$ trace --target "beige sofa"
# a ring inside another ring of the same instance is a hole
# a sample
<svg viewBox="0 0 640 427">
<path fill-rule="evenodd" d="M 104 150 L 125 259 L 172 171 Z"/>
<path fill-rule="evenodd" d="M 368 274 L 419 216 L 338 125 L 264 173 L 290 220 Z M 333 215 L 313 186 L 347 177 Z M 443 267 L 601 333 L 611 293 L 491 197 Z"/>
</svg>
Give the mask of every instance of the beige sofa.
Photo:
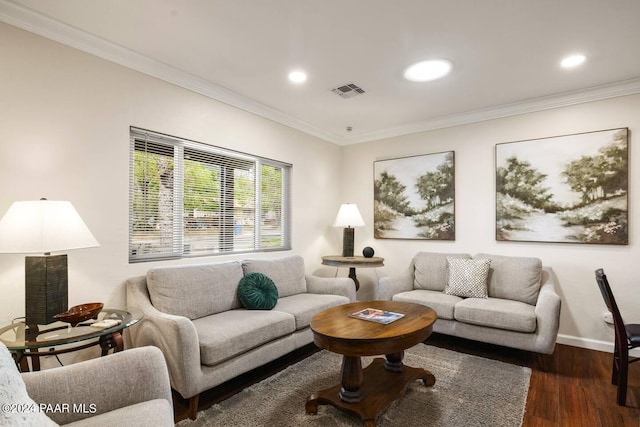
<svg viewBox="0 0 640 427">
<path fill-rule="evenodd" d="M 420 252 L 414 256 L 408 269 L 398 276 L 380 278 L 378 288 L 379 299 L 414 302 L 432 307 L 439 316 L 433 328 L 434 332 L 540 353 L 551 354 L 554 349 L 558 332 L 561 301 L 556 291 L 552 271 L 547 267 L 542 267 L 541 259 L 481 254 L 476 255 Z M 457 296 L 445 292 L 450 276 L 448 257 L 489 261 L 489 269 L 486 283 L 487 298 Z"/>
<path fill-rule="evenodd" d="M 199 393 L 282 356 L 314 341 L 309 326 L 312 316 L 327 308 L 356 300 L 354 282 L 348 278 L 322 278 L 306 274 L 303 259 L 297 255 L 273 259 L 259 259 L 187 266 L 156 268 L 149 270 L 146 276 L 132 278 L 127 281 L 127 304 L 143 309 L 144 318 L 128 331 L 127 342 L 134 346 L 154 345 L 161 349 L 166 358 L 172 387 L 189 401 L 189 412 L 192 419 L 196 417 Z M 277 303 L 272 310 L 249 310 L 242 307 L 237 294 L 238 285 L 243 276 L 256 271 L 271 278 L 279 291 Z"/>
<path fill-rule="evenodd" d="M 13 359 L 4 344 L 0 344 L 0 401 L 3 405 L 0 415 L 0 425 L 18 427 L 67 425 L 96 427 L 129 425 L 142 426 L 174 426 L 174 417 L 168 373 L 162 353 L 157 348 L 149 347 L 129 350 L 67 366 L 20 374 Z"/>
</svg>

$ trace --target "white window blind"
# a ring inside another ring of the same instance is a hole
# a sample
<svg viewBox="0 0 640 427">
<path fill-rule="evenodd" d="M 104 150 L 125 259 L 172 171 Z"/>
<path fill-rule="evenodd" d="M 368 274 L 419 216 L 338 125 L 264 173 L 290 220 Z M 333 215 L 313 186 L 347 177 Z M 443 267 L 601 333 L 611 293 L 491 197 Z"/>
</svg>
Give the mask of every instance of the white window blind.
<svg viewBox="0 0 640 427">
<path fill-rule="evenodd" d="M 289 206 L 290 202 L 289 187 L 291 165 L 284 163 L 137 128 L 131 127 L 130 216 L 129 262 L 221 254 L 232 252 L 249 252 L 290 249 Z"/>
</svg>

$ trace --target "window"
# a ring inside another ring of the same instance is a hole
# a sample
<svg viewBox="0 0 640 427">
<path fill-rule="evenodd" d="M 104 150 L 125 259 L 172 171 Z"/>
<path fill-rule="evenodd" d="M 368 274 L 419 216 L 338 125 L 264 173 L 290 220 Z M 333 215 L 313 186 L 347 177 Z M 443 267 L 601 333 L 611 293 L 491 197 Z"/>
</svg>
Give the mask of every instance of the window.
<svg viewBox="0 0 640 427">
<path fill-rule="evenodd" d="M 132 127 L 130 131 L 131 146 L 130 163 L 130 222 L 129 255 L 130 262 L 231 253 L 290 249 L 289 204 L 289 185 L 291 165 Z"/>
</svg>

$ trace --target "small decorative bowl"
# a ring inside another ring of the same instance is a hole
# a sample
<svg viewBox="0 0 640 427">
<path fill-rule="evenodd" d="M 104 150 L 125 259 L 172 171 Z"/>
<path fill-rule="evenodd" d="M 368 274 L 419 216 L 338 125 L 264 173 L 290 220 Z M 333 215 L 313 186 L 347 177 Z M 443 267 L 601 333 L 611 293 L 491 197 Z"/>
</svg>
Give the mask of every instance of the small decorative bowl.
<svg viewBox="0 0 640 427">
<path fill-rule="evenodd" d="M 103 307 L 103 303 L 88 303 L 82 304 L 69 308 L 66 312 L 52 316 L 56 319 L 71 324 L 71 326 L 75 326 L 80 323 L 89 319 L 96 319 Z"/>
</svg>

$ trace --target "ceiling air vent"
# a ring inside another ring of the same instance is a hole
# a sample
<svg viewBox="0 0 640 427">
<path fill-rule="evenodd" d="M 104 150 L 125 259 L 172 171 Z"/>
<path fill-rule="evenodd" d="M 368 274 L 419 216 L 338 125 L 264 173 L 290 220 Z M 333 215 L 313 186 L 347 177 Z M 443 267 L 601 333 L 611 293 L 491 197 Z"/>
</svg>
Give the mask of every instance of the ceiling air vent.
<svg viewBox="0 0 640 427">
<path fill-rule="evenodd" d="M 357 85 L 352 83 L 348 83 L 339 87 L 331 89 L 332 92 L 336 94 L 345 99 L 351 98 L 365 93 L 365 91 Z"/>
</svg>

